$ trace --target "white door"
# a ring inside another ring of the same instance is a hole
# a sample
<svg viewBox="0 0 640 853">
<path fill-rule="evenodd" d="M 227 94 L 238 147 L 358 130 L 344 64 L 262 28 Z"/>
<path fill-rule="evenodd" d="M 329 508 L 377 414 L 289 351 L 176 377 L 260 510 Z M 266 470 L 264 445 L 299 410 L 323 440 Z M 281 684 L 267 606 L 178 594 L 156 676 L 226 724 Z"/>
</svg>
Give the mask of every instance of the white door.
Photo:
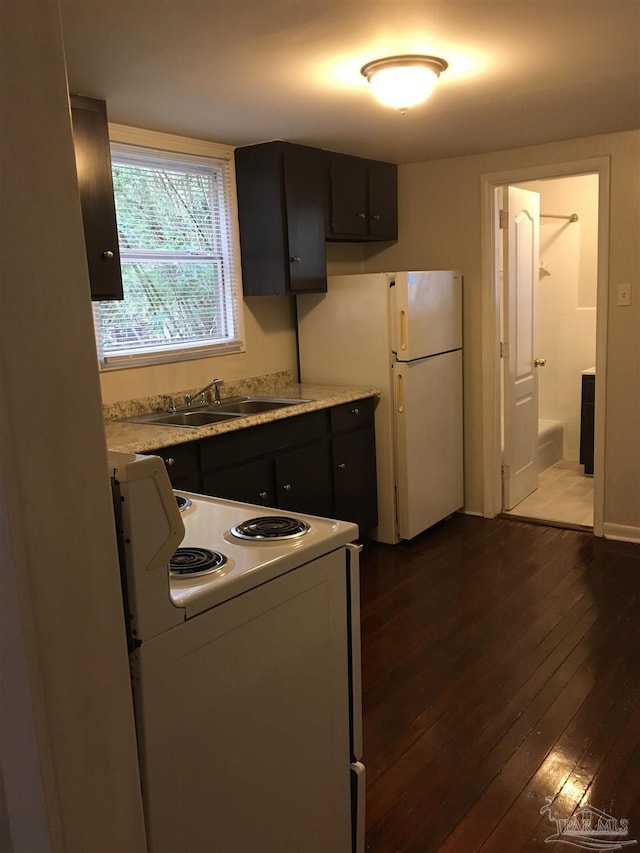
<svg viewBox="0 0 640 853">
<path fill-rule="evenodd" d="M 410 539 L 463 506 L 462 351 L 456 351 L 407 363 L 393 363 L 394 397 L 397 441 L 397 511 L 399 536 L 403 539 Z"/>
<path fill-rule="evenodd" d="M 504 403 L 503 496 L 503 509 L 510 510 L 537 488 L 538 386 L 534 360 L 535 330 L 535 297 L 539 266 L 539 225 L 540 197 L 538 193 L 514 187 L 505 187 L 503 205 L 505 225 L 503 232 L 504 295 Z"/>
</svg>

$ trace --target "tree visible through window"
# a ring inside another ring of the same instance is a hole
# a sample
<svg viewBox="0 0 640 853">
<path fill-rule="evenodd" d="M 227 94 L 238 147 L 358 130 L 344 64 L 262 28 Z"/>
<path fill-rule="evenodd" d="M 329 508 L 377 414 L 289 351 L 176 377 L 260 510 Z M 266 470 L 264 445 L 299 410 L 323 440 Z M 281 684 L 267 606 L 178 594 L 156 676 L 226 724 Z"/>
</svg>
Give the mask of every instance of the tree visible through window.
<svg viewBox="0 0 640 853">
<path fill-rule="evenodd" d="M 160 152 L 155 154 L 128 146 L 114 145 L 112 149 L 112 167 L 123 280 L 124 300 L 95 304 L 94 313 L 99 350 L 103 363 L 110 364 L 193 355 L 195 350 L 214 346 L 228 350 L 240 349 L 235 301 L 232 243 L 229 224 L 229 189 L 228 162 L 221 160 Z"/>
</svg>

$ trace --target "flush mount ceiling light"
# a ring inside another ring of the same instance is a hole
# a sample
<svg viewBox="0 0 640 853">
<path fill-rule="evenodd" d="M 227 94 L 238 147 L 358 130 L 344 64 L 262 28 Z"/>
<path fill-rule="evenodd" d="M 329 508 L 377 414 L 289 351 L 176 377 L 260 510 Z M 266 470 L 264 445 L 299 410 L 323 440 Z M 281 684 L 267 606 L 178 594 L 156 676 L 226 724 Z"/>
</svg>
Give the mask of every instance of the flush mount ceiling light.
<svg viewBox="0 0 640 853">
<path fill-rule="evenodd" d="M 374 96 L 383 104 L 399 110 L 403 113 L 408 109 L 424 101 L 430 94 L 440 73 L 448 68 L 448 63 L 441 58 L 421 55 L 401 55 L 376 60 L 366 64 L 361 68 L 361 73 L 371 85 Z"/>
</svg>

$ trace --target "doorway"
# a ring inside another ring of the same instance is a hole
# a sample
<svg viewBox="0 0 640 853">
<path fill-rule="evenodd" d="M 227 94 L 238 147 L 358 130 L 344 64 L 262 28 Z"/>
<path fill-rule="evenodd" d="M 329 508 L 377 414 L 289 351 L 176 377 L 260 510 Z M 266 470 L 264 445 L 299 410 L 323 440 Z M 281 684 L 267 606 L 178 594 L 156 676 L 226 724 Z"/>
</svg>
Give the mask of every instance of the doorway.
<svg viewBox="0 0 640 853">
<path fill-rule="evenodd" d="M 588 403 L 595 376 L 597 300 L 597 247 L 598 177 L 593 174 L 518 183 L 517 188 L 535 193 L 539 198 L 539 253 L 537 275 L 533 295 L 535 317 L 533 351 L 537 389 L 537 412 L 535 416 L 536 484 L 523 499 L 512 506 L 503 499 L 503 510 L 511 515 L 580 527 L 593 528 L 593 422 L 587 423 L 595 411 Z M 503 339 L 510 337 L 503 318 Z"/>
<path fill-rule="evenodd" d="M 597 373 L 603 376 L 606 353 L 606 302 L 608 251 L 608 161 L 599 159 L 587 162 L 520 170 L 515 172 L 484 176 L 483 259 L 485 276 L 483 321 L 488 333 L 483 347 L 485 392 L 484 425 L 485 517 L 492 517 L 504 509 L 504 360 L 499 357 L 501 342 L 509 339 L 503 308 L 508 301 L 502 288 L 502 246 L 499 214 L 504 187 L 515 186 L 540 195 L 539 244 L 539 267 L 533 285 L 535 310 L 532 361 L 537 361 L 535 392 L 537 396 L 535 435 L 536 480 L 529 494 L 508 505 L 507 514 L 572 527 L 593 528 L 595 535 L 602 535 L 604 422 L 605 402 L 603 381 L 596 385 L 594 460 L 586 466 L 581 448 L 581 432 L 584 440 L 583 382 L 592 387 Z"/>
</svg>

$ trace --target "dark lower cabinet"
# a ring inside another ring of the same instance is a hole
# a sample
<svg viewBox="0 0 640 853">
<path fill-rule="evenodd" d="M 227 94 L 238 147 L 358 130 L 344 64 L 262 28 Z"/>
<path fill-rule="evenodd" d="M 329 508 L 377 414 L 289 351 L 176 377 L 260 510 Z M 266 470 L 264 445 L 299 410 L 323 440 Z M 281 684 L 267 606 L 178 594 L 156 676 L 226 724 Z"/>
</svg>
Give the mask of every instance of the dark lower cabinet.
<svg viewBox="0 0 640 853">
<path fill-rule="evenodd" d="M 361 532 L 365 532 L 377 526 L 377 477 L 376 473 L 374 417 L 375 402 L 373 397 L 335 407 L 330 410 L 335 517 L 356 522 Z"/>
<path fill-rule="evenodd" d="M 308 514 L 331 517 L 334 510 L 330 475 L 331 465 L 329 439 L 276 456 L 275 460 L 278 506 L 283 510 L 304 512 Z"/>
<path fill-rule="evenodd" d="M 340 519 L 354 520 L 363 532 L 374 528 L 377 524 L 377 490 L 375 460 L 375 440 L 373 426 L 333 437 L 334 494 L 335 516 Z"/>
<path fill-rule="evenodd" d="M 580 453 L 579 460 L 584 466 L 585 475 L 594 475 L 594 453 L 595 389 L 595 374 L 582 374 L 581 402 L 580 443 Z"/>
<path fill-rule="evenodd" d="M 274 472 L 272 459 L 266 458 L 251 461 L 212 471 L 206 474 L 203 478 L 202 493 L 242 502 L 272 507 L 277 506 Z"/>
<path fill-rule="evenodd" d="M 190 442 L 161 449 L 153 452 L 164 461 L 170 480 L 174 488 L 198 493 L 202 491 L 202 486 L 200 472 L 200 463 L 197 443 Z"/>
<path fill-rule="evenodd" d="M 174 488 L 281 510 L 340 519 L 357 523 L 362 534 L 377 525 L 376 469 L 375 465 L 374 402 L 372 398 L 348 404 L 157 450 L 156 454 L 163 458 Z"/>
</svg>

